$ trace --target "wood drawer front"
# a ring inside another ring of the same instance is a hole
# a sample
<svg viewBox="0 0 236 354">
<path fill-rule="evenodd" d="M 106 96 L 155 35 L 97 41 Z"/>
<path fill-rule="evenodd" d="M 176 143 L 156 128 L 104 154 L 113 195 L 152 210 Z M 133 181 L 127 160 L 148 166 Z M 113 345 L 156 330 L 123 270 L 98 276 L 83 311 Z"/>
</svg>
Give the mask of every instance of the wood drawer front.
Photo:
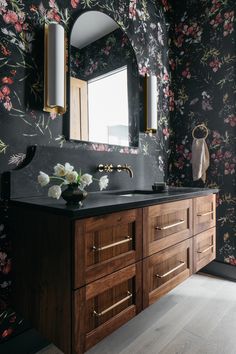
<svg viewBox="0 0 236 354">
<path fill-rule="evenodd" d="M 74 287 L 75 289 L 109 274 L 137 261 L 142 258 L 142 209 L 135 209 L 122 212 L 105 215 L 104 216 L 94 217 L 75 222 L 75 259 L 74 263 L 75 271 Z"/>
<path fill-rule="evenodd" d="M 194 263 L 193 269 L 195 273 L 196 272 L 198 271 L 209 263 L 216 258 L 216 231 L 215 227 L 204 232 L 199 234 L 196 236 L 194 236 L 194 248 L 193 246 L 194 253 L 193 257 Z"/>
<path fill-rule="evenodd" d="M 162 204 L 145 208 L 144 209 L 143 219 L 144 223 L 143 232 L 143 247 L 144 257 L 151 255 L 184 240 L 192 236 L 192 199 Z"/>
<path fill-rule="evenodd" d="M 215 201 L 216 197 L 214 193 L 212 195 L 195 198 L 194 198 L 193 202 L 194 208 L 194 235 L 195 235 L 210 228 L 214 227 L 216 223 L 215 210 Z"/>
<path fill-rule="evenodd" d="M 191 238 L 178 244 L 158 253 L 151 256 L 145 259 L 143 265 L 143 302 L 144 308 L 153 303 L 160 297 L 168 292 L 178 284 L 188 277 L 192 274 L 192 238 Z"/>
<path fill-rule="evenodd" d="M 142 283 L 142 263 L 138 262 L 121 270 L 109 275 L 90 284 L 74 292 L 74 321 L 75 325 L 74 342 L 75 354 L 82 353 L 87 350 L 116 329 L 140 312 L 142 308 L 142 293 L 141 289 Z"/>
</svg>

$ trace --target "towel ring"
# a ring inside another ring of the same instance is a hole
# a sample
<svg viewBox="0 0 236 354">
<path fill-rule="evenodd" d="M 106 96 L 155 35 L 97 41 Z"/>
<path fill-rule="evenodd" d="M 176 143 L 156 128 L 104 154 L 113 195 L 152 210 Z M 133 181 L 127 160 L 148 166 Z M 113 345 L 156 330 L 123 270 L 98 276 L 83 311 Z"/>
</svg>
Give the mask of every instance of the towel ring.
<svg viewBox="0 0 236 354">
<path fill-rule="evenodd" d="M 192 137 L 196 139 L 199 139 L 194 136 L 196 129 L 201 128 L 199 129 L 205 130 L 205 136 L 202 138 L 205 139 L 208 137 L 209 131 L 207 127 L 206 128 L 205 124 L 200 124 L 196 126 L 195 126 L 193 130 L 192 131 Z"/>
</svg>

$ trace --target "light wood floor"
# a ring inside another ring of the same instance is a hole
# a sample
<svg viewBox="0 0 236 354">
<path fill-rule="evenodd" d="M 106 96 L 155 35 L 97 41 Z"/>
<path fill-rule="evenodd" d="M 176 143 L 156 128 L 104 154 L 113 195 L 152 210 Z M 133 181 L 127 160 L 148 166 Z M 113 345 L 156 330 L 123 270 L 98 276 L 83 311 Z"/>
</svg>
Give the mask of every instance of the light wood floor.
<svg viewBox="0 0 236 354">
<path fill-rule="evenodd" d="M 86 354 L 197 354 L 236 354 L 236 283 L 202 275 L 194 275 L 180 285 L 118 330 L 89 350 Z"/>
</svg>

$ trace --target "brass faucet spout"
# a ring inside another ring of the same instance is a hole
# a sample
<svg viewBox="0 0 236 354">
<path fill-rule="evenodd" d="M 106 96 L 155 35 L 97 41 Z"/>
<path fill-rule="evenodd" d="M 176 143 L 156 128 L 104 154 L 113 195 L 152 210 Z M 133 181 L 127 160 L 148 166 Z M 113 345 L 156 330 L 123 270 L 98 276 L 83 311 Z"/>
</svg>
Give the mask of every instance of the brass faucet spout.
<svg viewBox="0 0 236 354">
<path fill-rule="evenodd" d="M 131 179 L 132 177 L 133 179 L 133 171 L 131 167 L 132 166 L 129 166 L 126 164 L 122 165 L 118 165 L 114 168 L 119 172 L 124 171 L 128 173 Z"/>
</svg>

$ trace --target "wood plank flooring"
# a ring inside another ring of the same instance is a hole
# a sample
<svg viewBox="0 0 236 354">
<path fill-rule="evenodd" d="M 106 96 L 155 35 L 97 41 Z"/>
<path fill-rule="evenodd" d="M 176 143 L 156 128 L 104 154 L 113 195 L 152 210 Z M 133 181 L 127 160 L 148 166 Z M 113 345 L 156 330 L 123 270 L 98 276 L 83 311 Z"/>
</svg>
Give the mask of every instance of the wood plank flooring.
<svg viewBox="0 0 236 354">
<path fill-rule="evenodd" d="M 192 276 L 180 285 L 119 329 L 108 337 L 89 350 L 86 354 L 224 354 L 236 354 L 236 283 L 220 279 L 197 274 Z"/>
</svg>

